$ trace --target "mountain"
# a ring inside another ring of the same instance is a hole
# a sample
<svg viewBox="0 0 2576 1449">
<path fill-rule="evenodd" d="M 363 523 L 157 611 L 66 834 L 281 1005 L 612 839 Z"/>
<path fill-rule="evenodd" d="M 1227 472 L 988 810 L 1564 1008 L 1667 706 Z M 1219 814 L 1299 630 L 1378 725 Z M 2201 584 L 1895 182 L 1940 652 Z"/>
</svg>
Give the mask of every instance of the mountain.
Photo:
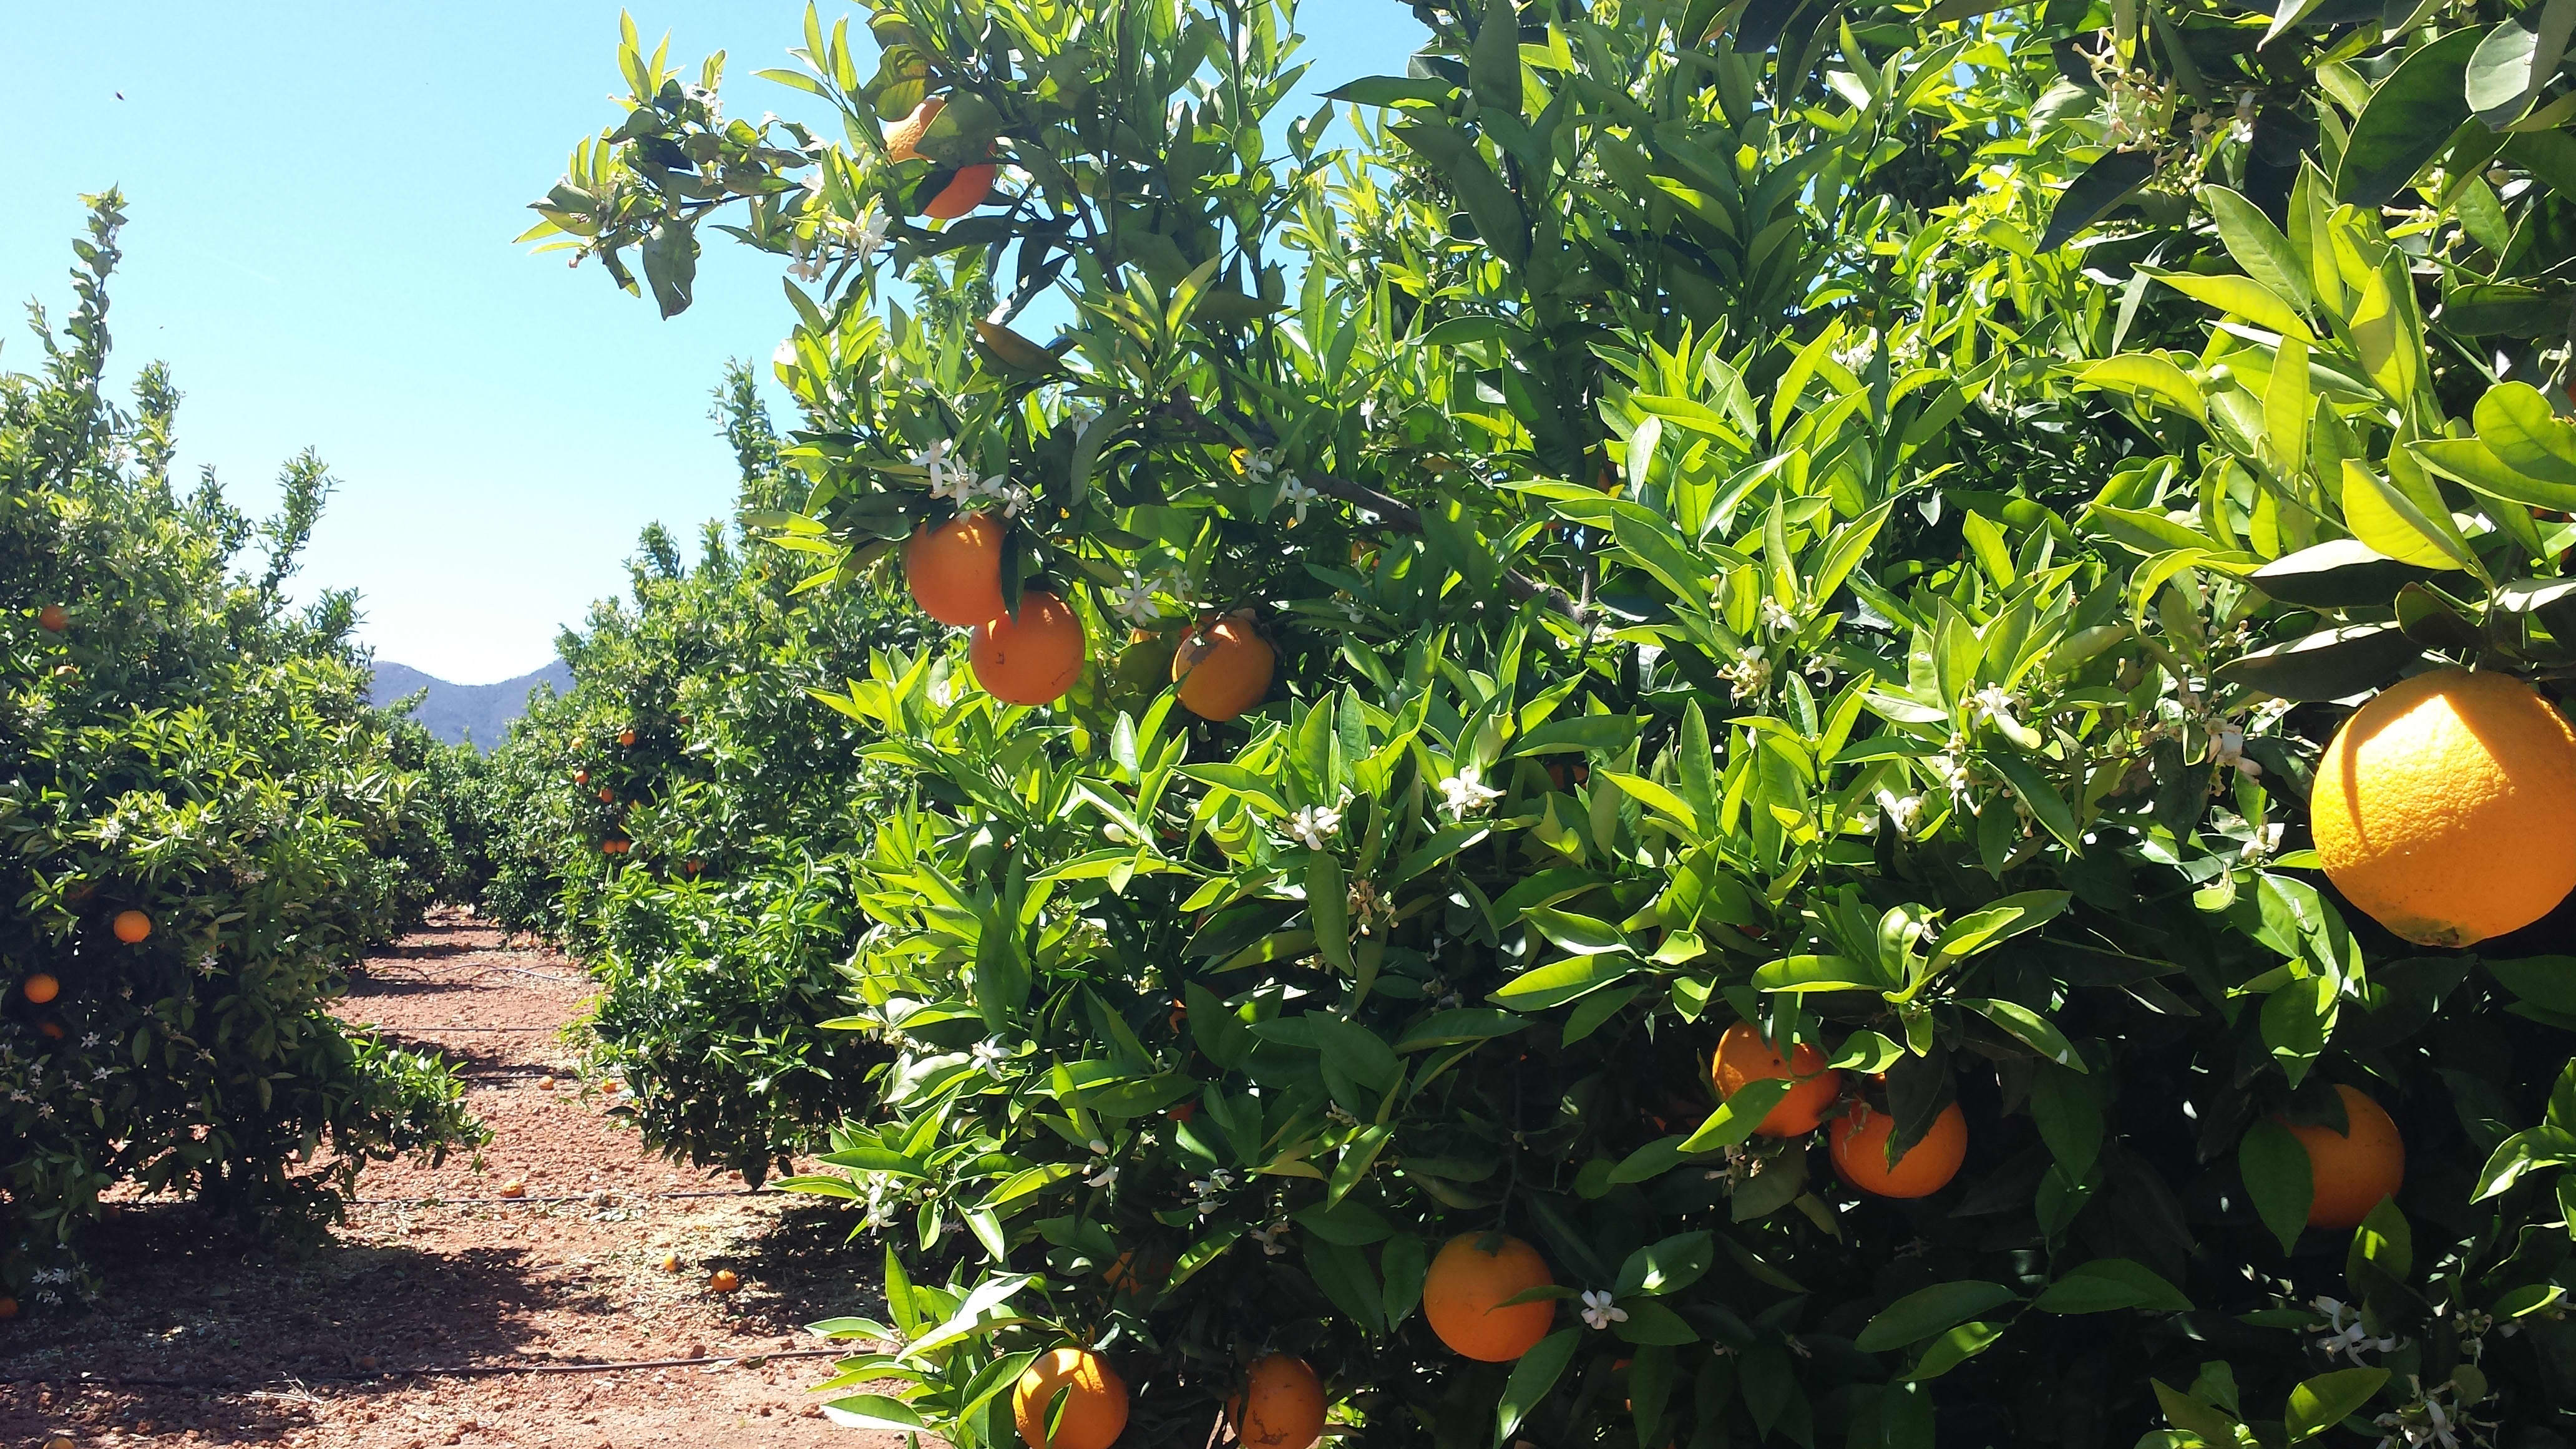
<svg viewBox="0 0 2576 1449">
<path fill-rule="evenodd" d="M 528 695 L 541 683 L 552 685 L 558 693 L 568 692 L 573 682 L 570 667 L 558 659 L 537 671 L 507 681 L 482 685 L 455 685 L 399 663 L 377 661 L 370 699 L 380 706 L 392 704 L 426 688 L 428 694 L 413 716 L 439 739 L 452 744 L 471 739 L 478 747 L 489 750 L 506 740 L 510 723 L 524 712 Z"/>
</svg>

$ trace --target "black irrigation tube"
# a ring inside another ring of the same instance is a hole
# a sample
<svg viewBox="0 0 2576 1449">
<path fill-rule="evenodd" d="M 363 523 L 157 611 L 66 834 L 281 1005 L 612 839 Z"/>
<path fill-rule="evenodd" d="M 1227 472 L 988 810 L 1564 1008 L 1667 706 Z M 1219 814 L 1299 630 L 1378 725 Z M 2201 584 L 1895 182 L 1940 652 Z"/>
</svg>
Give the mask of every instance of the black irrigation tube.
<svg viewBox="0 0 2576 1449">
<path fill-rule="evenodd" d="M 506 1033 L 560 1032 L 562 1027 L 483 1026 L 467 1024 L 443 1024 L 400 1026 L 377 1023 L 354 1023 L 359 1029 L 403 1033 L 431 1031 L 470 1031 Z"/>
<path fill-rule="evenodd" d="M 523 1362 L 518 1364 L 433 1366 L 347 1375 L 295 1376 L 260 1385 L 324 1383 L 351 1384 L 420 1377 L 499 1377 L 520 1374 L 563 1374 L 734 1365 L 754 1368 L 770 1360 L 849 1356 L 852 1350 L 844 1348 L 767 1350 L 739 1355 L 600 1363 Z M 14 1381 L 75 1387 L 218 1389 L 250 1388 L 238 1379 L 188 1379 L 82 1375 L 68 1378 L 26 1377 Z"/>
<path fill-rule="evenodd" d="M 353 1206 L 458 1206 L 594 1202 L 602 1191 L 617 1199 L 699 1199 L 763 1194 L 765 1189 L 747 1188 L 714 1190 L 673 1190 L 654 1192 L 630 1192 L 612 1189 L 577 1194 L 474 1197 L 432 1196 L 405 1198 L 347 1198 L 343 1203 Z"/>
</svg>

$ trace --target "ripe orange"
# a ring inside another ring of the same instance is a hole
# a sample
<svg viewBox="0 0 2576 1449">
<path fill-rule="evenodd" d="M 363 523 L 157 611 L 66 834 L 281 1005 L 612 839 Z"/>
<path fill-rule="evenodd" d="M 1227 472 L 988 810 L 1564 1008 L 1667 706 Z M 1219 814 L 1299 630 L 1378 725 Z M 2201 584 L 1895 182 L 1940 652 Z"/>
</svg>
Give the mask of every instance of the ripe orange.
<svg viewBox="0 0 2576 1449">
<path fill-rule="evenodd" d="M 14 1297 L 0 1296 L 0 1321 L 16 1317 L 20 1310 L 20 1306 Z"/>
<path fill-rule="evenodd" d="M 68 628 L 68 615 L 66 609 L 58 604 L 44 606 L 39 612 L 38 621 L 41 627 L 49 632 L 61 633 Z"/>
<path fill-rule="evenodd" d="M 637 737 L 636 731 L 630 728 L 622 731 L 618 737 L 619 743 L 622 747 L 630 747 L 635 744 Z"/>
<path fill-rule="evenodd" d="M 604 803 L 614 803 L 615 794 L 612 788 L 603 786 L 597 793 L 599 800 Z"/>
<path fill-rule="evenodd" d="M 1830 1153 L 1838 1173 L 1851 1185 L 1871 1195 L 1894 1198 L 1919 1198 L 1933 1194 L 1952 1180 L 1964 1160 L 1968 1134 L 1962 1111 L 1955 1102 L 1944 1108 L 1927 1132 L 1891 1167 L 1886 1160 L 1886 1145 L 1895 1125 L 1893 1115 L 1862 1104 L 1851 1114 L 1834 1120 L 1828 1130 Z"/>
<path fill-rule="evenodd" d="M 2404 1182 L 2405 1146 L 2392 1119 L 2374 1099 L 2349 1085 L 2337 1085 L 2347 1116 L 2348 1133 L 2338 1133 L 2326 1126 L 2285 1123 L 2308 1153 L 2314 1189 L 2307 1224 L 2326 1229 L 2349 1229 L 2357 1226 L 2380 1201 L 2393 1195 Z"/>
<path fill-rule="evenodd" d="M 574 778 L 576 784 L 587 784 L 590 778 L 590 773 L 584 769 L 575 771 Z"/>
<path fill-rule="evenodd" d="M 1014 705 L 1044 705 L 1062 697 L 1082 672 L 1087 639 L 1078 616 L 1057 595 L 1033 591 L 1022 594 L 1018 619 L 999 614 L 974 628 L 968 655 L 977 679 L 995 698 Z"/>
<path fill-rule="evenodd" d="M 1032 1449 L 1109 1449 L 1126 1427 L 1129 1407 L 1128 1388 L 1105 1358 L 1093 1351 L 1066 1346 L 1052 1350 L 1031 1363 L 1016 1382 L 1012 1397 L 1013 1416 L 1021 1439 Z M 1063 1396 L 1060 1418 L 1053 1411 L 1059 1390 Z M 1047 1433 L 1052 1418 L 1055 1433 Z"/>
<path fill-rule="evenodd" d="M 1239 613 L 1219 618 L 1205 617 L 1182 640 L 1171 661 L 1171 678 L 1179 687 L 1179 701 L 1202 719 L 1219 722 L 1234 720 L 1259 703 L 1269 689 L 1275 670 L 1275 650 L 1253 628 L 1247 615 Z"/>
<path fill-rule="evenodd" d="M 526 1194 L 526 1189 L 523 1182 L 513 1180 L 502 1185 L 499 1190 L 499 1196 L 505 1199 L 514 1199 L 523 1198 Z"/>
<path fill-rule="evenodd" d="M 59 996 L 60 986 L 58 979 L 49 974 L 40 972 L 28 976 L 22 984 L 21 990 L 26 1000 L 32 1004 L 43 1005 L 53 1001 Z"/>
<path fill-rule="evenodd" d="M 67 1033 L 63 1025 L 59 1021 L 47 1020 L 39 1023 L 37 1030 L 41 1036 L 54 1040 L 63 1040 Z"/>
<path fill-rule="evenodd" d="M 1225 1417 L 1244 1449 L 1309 1449 L 1321 1435 L 1325 1420 L 1324 1388 L 1314 1370 L 1303 1359 L 1276 1352 L 1256 1361 L 1249 1369 L 1244 1390 L 1228 1400 Z"/>
<path fill-rule="evenodd" d="M 710 1275 L 708 1285 L 711 1290 L 720 1294 L 729 1294 L 739 1290 L 740 1280 L 734 1271 L 726 1269 L 718 1269 Z"/>
<path fill-rule="evenodd" d="M 1491 1252 L 1482 1245 L 1488 1234 L 1466 1233 L 1444 1245 L 1426 1274 L 1422 1295 L 1423 1312 L 1434 1333 L 1445 1345 L 1462 1356 L 1486 1362 L 1516 1361 L 1545 1337 L 1553 1324 L 1555 1303 L 1545 1299 L 1503 1307 L 1503 1303 L 1525 1291 L 1554 1283 L 1547 1264 L 1534 1247 L 1518 1238 L 1501 1235 Z"/>
<path fill-rule="evenodd" d="M 912 596 L 918 606 L 935 621 L 955 627 L 973 628 L 1006 612 L 1000 586 L 1000 569 L 1007 528 L 988 514 L 968 512 L 935 529 L 917 529 L 906 545 L 904 564 Z"/>
<path fill-rule="evenodd" d="M 928 96 L 906 116 L 887 129 L 884 136 L 888 162 L 898 164 L 919 158 L 918 143 L 930 125 L 945 107 L 944 97 Z"/>
<path fill-rule="evenodd" d="M 604 854 L 613 856 L 627 853 L 632 843 L 626 840 L 612 839 L 602 842 L 601 848 Z"/>
<path fill-rule="evenodd" d="M 681 1262 L 677 1254 L 667 1254 L 658 1266 L 660 1271 L 667 1274 L 677 1274 L 681 1269 Z"/>
<path fill-rule="evenodd" d="M 683 862 L 683 869 L 685 873 L 692 875 L 700 873 L 703 869 L 703 862 L 694 857 Z"/>
<path fill-rule="evenodd" d="M 2576 838 L 2565 826 L 2576 814 L 2576 729 L 2529 684 L 2507 675 L 2445 668 L 2406 679 L 2379 694 L 2348 718 L 2318 764 L 2310 804 L 2315 843 L 2328 877 L 2349 901 L 2396 934 L 2419 945 L 2460 948 L 2538 920 L 2576 888 Z"/>
<path fill-rule="evenodd" d="M 1841 1093 L 1841 1073 L 1828 1067 L 1823 1053 L 1810 1043 L 1798 1043 L 1786 1062 L 1750 1023 L 1738 1022 L 1722 1033 L 1712 1064 L 1712 1080 L 1722 1101 L 1752 1081 L 1794 1076 L 1796 1083 L 1754 1130 L 1761 1135 L 1779 1138 L 1798 1136 L 1814 1131 Z"/>
<path fill-rule="evenodd" d="M 924 214 L 936 220 L 952 220 L 966 215 L 984 204 L 993 191 L 997 168 L 992 163 L 977 163 L 959 169 L 949 184 L 923 206 Z"/>
<path fill-rule="evenodd" d="M 153 930 L 153 923 L 150 917 L 142 911 L 129 909 L 118 914 L 113 920 L 112 929 L 117 939 L 127 944 L 138 944 L 147 938 Z"/>
</svg>

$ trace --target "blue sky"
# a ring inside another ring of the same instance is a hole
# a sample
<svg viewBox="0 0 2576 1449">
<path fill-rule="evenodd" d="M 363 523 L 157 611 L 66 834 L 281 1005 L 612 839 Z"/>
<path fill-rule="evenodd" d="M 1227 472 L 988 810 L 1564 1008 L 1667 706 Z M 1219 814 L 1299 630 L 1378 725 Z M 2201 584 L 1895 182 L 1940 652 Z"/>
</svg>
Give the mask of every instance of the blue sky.
<svg viewBox="0 0 2576 1449">
<path fill-rule="evenodd" d="M 730 505 L 733 462 L 705 416 L 725 358 L 766 359 L 788 324 L 774 266 L 711 239 L 692 311 L 667 323 L 598 274 L 512 245 L 574 141 L 615 118 L 614 0 L 267 0 L 247 6 L 120 0 L 117 4 L 18 6 L 0 35 L 13 176 L 0 218 L 0 293 L 63 312 L 81 193 L 122 186 L 131 216 L 111 317 L 123 378 L 152 357 L 169 361 L 182 392 L 179 467 L 214 466 L 231 499 L 257 514 L 273 506 L 277 467 L 309 443 L 342 482 L 317 533 L 298 586 L 357 588 L 377 654 L 458 682 L 489 682 L 538 668 L 592 599 L 621 590 L 638 529 L 659 519 L 686 535 Z M 678 0 L 634 9 L 647 37 L 670 31 L 675 62 L 727 50 L 729 112 L 807 115 L 820 103 L 752 77 L 798 41 L 804 4 Z M 1301 8 L 1313 89 L 1400 67 L 1423 33 L 1397 0 L 1309 0 Z M 0 368 L 27 369 L 36 353 L 13 308 L 0 332 Z"/>
</svg>

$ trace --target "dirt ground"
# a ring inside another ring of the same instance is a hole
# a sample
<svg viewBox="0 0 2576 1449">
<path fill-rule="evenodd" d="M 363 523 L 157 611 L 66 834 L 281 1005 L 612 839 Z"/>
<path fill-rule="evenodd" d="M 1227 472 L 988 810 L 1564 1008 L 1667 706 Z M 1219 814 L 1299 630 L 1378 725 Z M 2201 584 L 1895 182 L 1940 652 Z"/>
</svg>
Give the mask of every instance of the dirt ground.
<svg viewBox="0 0 2576 1449">
<path fill-rule="evenodd" d="M 814 1444 L 880 1449 L 897 1439 L 831 1427 L 806 1387 L 829 1373 L 803 1323 L 847 1313 L 881 1317 L 868 1253 L 846 1243 L 848 1217 L 825 1203 L 746 1191 L 740 1182 L 653 1158 L 606 1110 L 609 1099 L 575 1081 L 559 1029 L 577 1015 L 589 988 L 573 963 L 452 913 L 360 970 L 341 1014 L 448 1053 L 472 1079 L 471 1105 L 496 1135 L 488 1147 L 433 1168 L 403 1162 L 370 1169 L 346 1224 L 312 1253 L 265 1251 L 210 1227 L 183 1203 L 121 1204 L 90 1244 L 110 1290 L 93 1311 L 31 1315 L 0 1324 L 0 1446 L 249 1445 L 423 1449 L 435 1445 L 769 1449 Z M 741 1291 L 722 1296 L 706 1285 L 718 1268 L 738 1274 Z"/>
</svg>

